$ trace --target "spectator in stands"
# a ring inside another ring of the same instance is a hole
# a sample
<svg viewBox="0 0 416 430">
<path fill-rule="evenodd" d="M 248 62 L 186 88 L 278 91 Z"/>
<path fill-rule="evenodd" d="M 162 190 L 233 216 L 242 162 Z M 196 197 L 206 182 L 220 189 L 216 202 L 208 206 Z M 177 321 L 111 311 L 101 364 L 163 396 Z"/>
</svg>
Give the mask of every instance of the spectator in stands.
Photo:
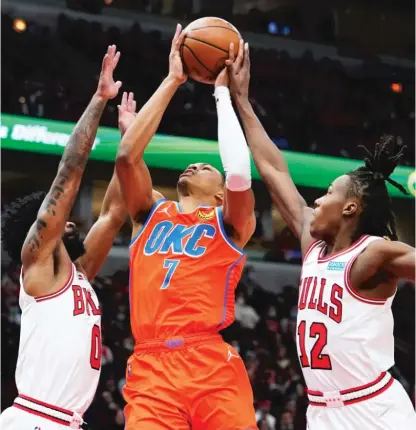
<svg viewBox="0 0 416 430">
<path fill-rule="evenodd" d="M 272 415 L 270 414 L 271 402 L 270 400 L 264 400 L 259 402 L 258 403 L 258 407 L 256 411 L 256 420 L 257 418 L 259 428 L 266 428 L 272 430 L 276 428 L 276 418 Z"/>
<path fill-rule="evenodd" d="M 240 323 L 243 328 L 254 329 L 256 325 L 259 320 L 259 316 L 253 308 L 245 303 L 244 295 L 241 293 L 236 297 L 235 310 L 235 316 L 236 320 Z"/>
<path fill-rule="evenodd" d="M 414 70 L 389 66 L 378 62 L 369 67 L 364 61 L 361 66 L 345 68 L 340 62 L 325 58 L 317 60 L 307 50 L 301 58 L 291 58 L 288 52 L 253 48 L 251 53 L 253 66 L 250 93 L 255 108 L 272 139 L 280 148 L 354 158 L 358 156 L 357 144 L 370 145 L 380 135 L 387 132 L 399 136 L 409 148 L 404 164 L 412 164 L 414 159 Z M 89 94 L 95 84 L 94 74 L 87 71 L 96 69 L 96 62 L 100 60 L 96 55 L 108 42 L 117 43 L 120 51 L 124 53 L 120 66 L 123 82 L 137 95 L 139 107 L 161 80 L 169 45 L 158 31 L 144 32 L 136 22 L 128 32 L 113 27 L 105 31 L 100 24 L 60 15 L 57 30 L 31 21 L 30 31 L 14 33 L 10 16 L 2 14 L 3 53 L 3 81 L 2 108 L 4 112 L 66 120 L 77 119 L 86 102 L 85 95 Z M 216 139 L 216 122 L 210 87 L 190 82 L 173 98 L 159 130 L 164 133 Z M 112 110 L 114 106 L 110 104 L 103 115 L 104 125 L 115 126 Z M 401 81 L 400 91 L 393 91 L 391 83 Z M 67 58 L 75 58 L 79 67 L 71 67 Z M 31 67 L 35 61 L 37 68 Z"/>
</svg>

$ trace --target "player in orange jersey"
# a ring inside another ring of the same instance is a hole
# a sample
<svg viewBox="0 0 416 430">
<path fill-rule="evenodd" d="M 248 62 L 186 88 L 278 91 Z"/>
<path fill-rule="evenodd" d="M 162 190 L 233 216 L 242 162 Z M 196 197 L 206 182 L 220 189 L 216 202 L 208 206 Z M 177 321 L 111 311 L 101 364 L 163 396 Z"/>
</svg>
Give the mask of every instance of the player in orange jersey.
<svg viewBox="0 0 416 430">
<path fill-rule="evenodd" d="M 155 133 L 168 103 L 181 84 L 186 81 L 179 52 L 184 35 L 178 25 L 171 47 L 169 74 L 138 114 L 135 121 L 123 137 L 116 160 L 116 168 L 125 202 L 133 223 L 133 238 L 130 248 L 130 294 L 131 324 L 135 342 L 135 349 L 127 364 L 126 386 L 124 386 L 126 430 L 187 429 L 257 429 L 251 388 L 243 361 L 232 347 L 224 342 L 218 332 L 234 321 L 234 290 L 239 280 L 245 259 L 243 249 L 255 229 L 254 198 L 251 188 L 250 157 L 243 133 L 231 103 L 226 72 L 221 73 L 216 82 L 215 94 L 218 116 L 219 150 L 226 175 L 225 183 L 220 172 L 212 166 L 202 163 L 192 164 L 180 175 L 177 186 L 179 202 L 169 201 L 152 189 L 151 177 L 143 159 L 144 150 Z"/>
</svg>

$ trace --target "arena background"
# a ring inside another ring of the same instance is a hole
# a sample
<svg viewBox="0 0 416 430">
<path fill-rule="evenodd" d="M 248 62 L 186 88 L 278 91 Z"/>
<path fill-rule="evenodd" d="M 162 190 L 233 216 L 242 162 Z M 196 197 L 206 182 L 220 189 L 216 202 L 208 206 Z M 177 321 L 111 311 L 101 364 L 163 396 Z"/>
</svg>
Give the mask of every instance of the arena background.
<svg viewBox="0 0 416 430">
<path fill-rule="evenodd" d="M 1 17 L 2 63 L 1 123 L 2 207 L 13 198 L 35 190 L 49 188 L 70 132 L 94 92 L 102 56 L 108 44 L 116 44 L 123 55 L 115 75 L 123 82 L 123 90 L 134 91 L 139 109 L 167 73 L 169 44 L 177 21 L 184 25 L 200 16 L 219 16 L 232 21 L 251 45 L 252 73 L 250 96 L 260 118 L 276 145 L 285 151 L 293 177 L 307 201 L 311 204 L 338 174 L 355 166 L 361 155 L 357 145 L 373 145 L 382 133 L 392 133 L 408 146 L 403 164 L 393 176 L 410 191 L 409 198 L 392 191 L 400 239 L 415 246 L 414 203 L 416 176 L 414 169 L 414 2 L 386 0 L 250 0 L 3 0 Z M 304 430 L 307 401 L 294 341 L 300 256 L 299 245 L 281 219 L 258 176 L 254 173 L 258 227 L 248 247 L 249 259 L 237 292 L 236 322 L 221 334 L 240 351 L 252 380 L 260 429 Z M 127 255 L 130 227 L 127 223 L 121 232 L 104 268 L 94 283 L 103 309 L 103 356 L 101 381 L 94 402 L 85 417 L 91 429 L 124 429 L 122 394 L 126 359 L 134 347 L 129 325 Z M 173 200 L 178 172 L 191 161 L 207 161 L 220 167 L 216 138 L 216 114 L 211 87 L 189 81 L 176 94 L 146 155 L 156 187 Z M 107 105 L 72 217 L 85 233 L 98 215 L 103 195 L 111 175 L 119 138 L 116 107 L 118 99 Z M 1 409 L 8 407 L 16 394 L 14 375 L 19 339 L 18 277 L 20 268 L 2 252 L 2 300 Z M 396 366 L 391 370 L 415 401 L 415 293 L 414 284 L 402 283 L 394 303 L 396 350 Z"/>
</svg>

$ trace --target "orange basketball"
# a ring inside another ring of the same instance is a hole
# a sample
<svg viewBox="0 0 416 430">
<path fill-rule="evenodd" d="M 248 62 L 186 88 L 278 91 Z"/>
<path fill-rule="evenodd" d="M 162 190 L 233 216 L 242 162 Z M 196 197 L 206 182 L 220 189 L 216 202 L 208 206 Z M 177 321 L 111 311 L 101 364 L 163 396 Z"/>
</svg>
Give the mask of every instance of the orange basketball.
<svg viewBox="0 0 416 430">
<path fill-rule="evenodd" d="M 235 55 L 237 55 L 239 47 L 240 35 L 237 29 L 231 24 L 224 19 L 213 17 L 205 17 L 194 21 L 185 28 L 186 36 L 181 47 L 181 54 L 186 71 L 190 77 L 199 82 L 210 84 L 214 83 L 216 78 L 219 73 L 225 66 L 225 60 L 229 58 L 229 49 L 230 43 L 234 43 L 234 47 Z"/>
</svg>

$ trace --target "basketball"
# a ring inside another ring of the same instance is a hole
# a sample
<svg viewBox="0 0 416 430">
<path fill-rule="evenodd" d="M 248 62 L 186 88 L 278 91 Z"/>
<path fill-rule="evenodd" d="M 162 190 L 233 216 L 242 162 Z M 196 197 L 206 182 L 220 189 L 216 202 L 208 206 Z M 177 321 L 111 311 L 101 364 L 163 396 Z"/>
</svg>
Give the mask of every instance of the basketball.
<svg viewBox="0 0 416 430">
<path fill-rule="evenodd" d="M 194 21 L 185 28 L 186 36 L 181 47 L 181 54 L 186 73 L 196 81 L 207 84 L 213 84 L 218 74 L 225 67 L 225 62 L 229 57 L 229 49 L 230 43 L 234 43 L 235 56 L 238 54 L 240 35 L 237 29 L 231 24 L 224 19 L 213 17 L 205 17 Z"/>
</svg>

